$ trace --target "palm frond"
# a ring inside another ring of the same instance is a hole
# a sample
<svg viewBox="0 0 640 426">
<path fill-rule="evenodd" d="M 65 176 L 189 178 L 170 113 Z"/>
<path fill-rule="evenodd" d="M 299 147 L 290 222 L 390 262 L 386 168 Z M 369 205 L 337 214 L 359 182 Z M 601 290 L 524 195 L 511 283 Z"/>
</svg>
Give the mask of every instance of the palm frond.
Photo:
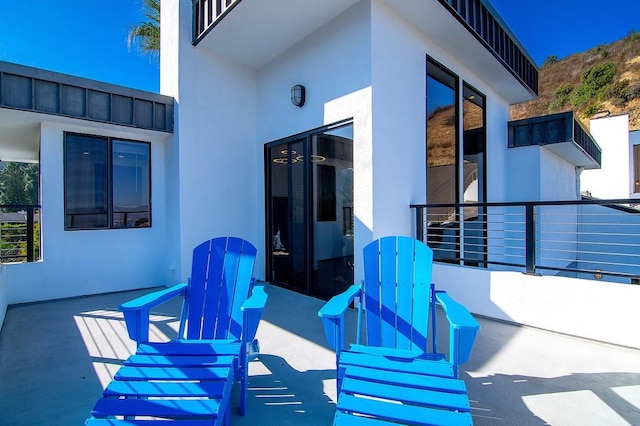
<svg viewBox="0 0 640 426">
<path fill-rule="evenodd" d="M 143 13 L 147 20 L 131 26 L 128 31 L 127 40 L 128 48 L 136 47 L 139 52 L 146 55 L 150 55 L 156 57 L 160 55 L 160 0 L 143 0 Z"/>
</svg>

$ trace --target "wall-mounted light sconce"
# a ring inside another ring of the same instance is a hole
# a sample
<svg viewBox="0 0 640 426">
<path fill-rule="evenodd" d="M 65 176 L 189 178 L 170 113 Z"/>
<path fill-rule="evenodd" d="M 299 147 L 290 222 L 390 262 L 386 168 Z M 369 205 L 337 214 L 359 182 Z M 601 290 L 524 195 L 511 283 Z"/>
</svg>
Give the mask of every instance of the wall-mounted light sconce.
<svg viewBox="0 0 640 426">
<path fill-rule="evenodd" d="M 305 101 L 305 86 L 298 84 L 297 84 L 291 87 L 291 101 L 294 106 L 301 107 L 304 105 Z"/>
</svg>

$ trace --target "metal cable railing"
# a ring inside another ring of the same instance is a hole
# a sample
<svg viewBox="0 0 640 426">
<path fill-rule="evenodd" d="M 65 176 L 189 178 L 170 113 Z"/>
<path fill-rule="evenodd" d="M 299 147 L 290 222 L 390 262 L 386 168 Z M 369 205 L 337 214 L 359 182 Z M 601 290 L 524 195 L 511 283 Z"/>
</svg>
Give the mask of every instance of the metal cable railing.
<svg viewBox="0 0 640 426">
<path fill-rule="evenodd" d="M 635 283 L 640 282 L 640 209 L 635 207 L 636 200 L 629 199 L 603 200 L 589 200 L 570 201 L 412 205 L 416 212 L 416 236 L 428 244 L 434 251 L 436 261 L 493 269 L 519 270 L 531 274 L 556 275 L 580 278 L 603 279 L 616 282 Z M 447 221 L 440 221 L 440 213 L 445 207 L 456 212 Z"/>
<path fill-rule="evenodd" d="M 40 205 L 0 205 L 0 263 L 32 262 L 40 259 Z"/>
</svg>

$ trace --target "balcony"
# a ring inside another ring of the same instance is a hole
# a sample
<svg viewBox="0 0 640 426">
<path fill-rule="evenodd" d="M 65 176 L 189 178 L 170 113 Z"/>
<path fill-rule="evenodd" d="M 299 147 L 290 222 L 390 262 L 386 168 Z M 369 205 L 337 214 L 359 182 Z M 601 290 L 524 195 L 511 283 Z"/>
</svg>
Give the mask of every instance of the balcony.
<svg viewBox="0 0 640 426">
<path fill-rule="evenodd" d="M 256 1 L 238 0 L 193 0 L 193 44 L 201 48 L 227 57 L 254 68 L 259 68 L 357 3 L 357 0 L 296 1 L 284 0 Z"/>
<path fill-rule="evenodd" d="M 0 263 L 34 262 L 40 259 L 40 205 L 0 205 Z"/>
<path fill-rule="evenodd" d="M 470 360 L 460 372 L 468 390 L 475 425 L 516 424 L 640 424 L 640 351 L 479 318 L 481 329 Z M 93 405 L 116 370 L 134 349 L 134 343 L 128 339 L 123 319 L 117 308 L 120 303 L 147 292 L 136 291 L 9 307 L 0 336 L 0 408 L 3 414 L 3 424 L 80 425 L 87 418 Z M 250 364 L 248 413 L 243 417 L 238 415 L 239 393 L 232 394 L 231 425 L 331 425 L 335 409 L 335 357 L 328 348 L 317 312 L 323 301 L 267 285 L 269 298 L 258 333 L 262 356 Z M 152 331 L 156 340 L 165 340 L 174 334 L 181 305 L 170 302 L 154 310 Z M 354 312 L 348 312 L 348 321 L 355 322 Z M 443 329 L 439 336 L 447 337 Z"/>
<path fill-rule="evenodd" d="M 490 4 L 481 0 L 438 0 L 441 4 L 455 16 L 464 27 L 482 43 L 484 47 L 494 55 L 503 65 L 507 69 L 534 95 L 538 95 L 538 71 L 535 64 L 515 37 Z"/>
<path fill-rule="evenodd" d="M 508 123 L 508 147 L 512 148 L 537 145 L 549 150 L 575 166 L 587 169 L 596 169 L 601 167 L 601 149 L 593 138 L 580 122 L 575 118 L 572 110 L 561 113 L 513 121 Z"/>
<path fill-rule="evenodd" d="M 496 88 L 511 103 L 529 100 L 538 93 L 538 71 L 536 65 L 490 4 L 482 0 L 441 0 L 435 1 L 411 0 L 399 2 L 395 0 L 381 0 L 385 7 L 405 20 L 479 76 L 484 81 Z M 202 49 L 226 57 L 255 69 L 260 68 L 358 3 L 354 0 L 297 1 L 285 0 L 256 1 L 246 0 L 193 0 L 192 44 Z"/>
<path fill-rule="evenodd" d="M 463 204 L 445 204 L 411 205 L 416 211 L 417 237 L 433 248 L 435 259 L 445 262 L 495 270 L 515 270 L 530 274 L 552 275 L 566 277 L 591 279 L 630 284 L 640 284 L 640 210 L 632 199 L 612 200 L 584 199 L 586 200 Z"/>
</svg>

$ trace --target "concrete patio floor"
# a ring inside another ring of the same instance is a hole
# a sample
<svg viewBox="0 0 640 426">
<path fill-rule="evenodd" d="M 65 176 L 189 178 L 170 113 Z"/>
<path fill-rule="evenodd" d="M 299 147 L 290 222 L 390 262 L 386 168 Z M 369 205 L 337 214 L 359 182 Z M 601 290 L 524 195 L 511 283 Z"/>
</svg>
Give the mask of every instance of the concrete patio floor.
<svg viewBox="0 0 640 426">
<path fill-rule="evenodd" d="M 613 425 L 640 425 L 640 351 L 498 322 L 480 318 L 481 330 L 469 362 L 462 367 L 461 376 L 466 381 L 475 425 Z M 9 307 L 0 336 L 0 425 L 81 425 L 113 374 L 134 348 L 117 307 L 120 303 L 150 291 L 142 290 Z M 324 302 L 273 286 L 266 286 L 269 299 L 258 334 L 261 345 L 261 357 L 250 365 L 250 397 L 248 414 L 244 417 L 237 414 L 239 402 L 238 386 L 234 387 L 232 425 L 330 425 L 335 411 L 334 353 L 327 348 L 317 311 Z M 175 334 L 179 304 L 171 302 L 157 308 L 152 331 L 156 340 L 167 340 Z M 635 332 L 636 325 L 623 325 Z M 440 336 L 447 336 L 443 327 Z"/>
</svg>

